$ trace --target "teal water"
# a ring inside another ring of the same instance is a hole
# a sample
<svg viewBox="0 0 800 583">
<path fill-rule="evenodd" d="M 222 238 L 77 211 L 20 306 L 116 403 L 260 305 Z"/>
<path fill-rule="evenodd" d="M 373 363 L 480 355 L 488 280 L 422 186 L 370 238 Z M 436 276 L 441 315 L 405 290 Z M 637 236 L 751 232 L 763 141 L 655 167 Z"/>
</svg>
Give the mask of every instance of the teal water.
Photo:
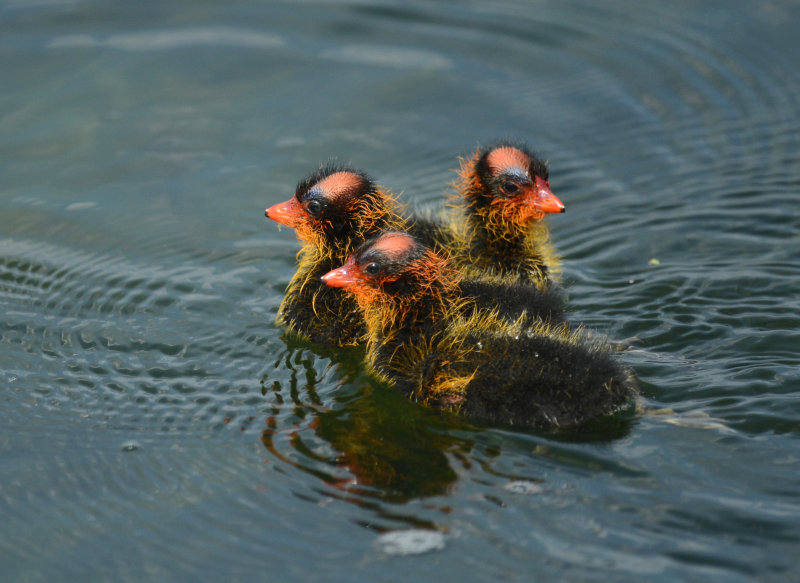
<svg viewBox="0 0 800 583">
<path fill-rule="evenodd" d="M 800 45 L 796 33 L 797 2 L 525 2 L 124 2 L 0 0 L 0 525 L 0 567 L 3 581 L 193 581 L 202 580 L 349 581 L 797 581 L 800 525 L 800 236 Z M 454 176 L 458 156 L 502 135 L 523 138 L 550 160 L 551 186 L 569 210 L 549 222 L 562 259 L 573 318 L 611 337 L 637 340 L 622 357 L 640 376 L 649 413 L 584 434 L 552 435 L 459 423 L 407 402 L 367 376 L 356 352 L 329 351 L 288 338 L 272 323 L 299 249 L 292 232 L 264 219 L 264 208 L 289 197 L 297 181 L 331 156 L 364 168 L 414 206 L 437 205 Z"/>
</svg>

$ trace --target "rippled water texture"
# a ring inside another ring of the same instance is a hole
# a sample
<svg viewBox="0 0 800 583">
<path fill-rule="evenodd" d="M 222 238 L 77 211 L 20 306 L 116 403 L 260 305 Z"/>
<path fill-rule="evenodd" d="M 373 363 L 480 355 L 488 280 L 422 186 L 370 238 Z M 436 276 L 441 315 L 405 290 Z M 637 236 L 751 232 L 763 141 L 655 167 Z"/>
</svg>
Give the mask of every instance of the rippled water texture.
<svg viewBox="0 0 800 583">
<path fill-rule="evenodd" d="M 796 1 L 592 2 L 132 2 L 0 0 L 0 413 L 0 567 L 3 581 L 184 581 L 211 580 L 339 581 L 798 581 L 800 384 L 800 197 L 800 44 Z M 262 209 L 289 197 L 297 180 L 333 155 L 367 170 L 413 205 L 439 205 L 461 154 L 502 135 L 525 138 L 551 162 L 551 185 L 568 210 L 550 220 L 575 320 L 634 345 L 621 357 L 640 374 L 647 414 L 611 421 L 583 434 L 555 435 L 469 425 L 418 407 L 368 377 L 356 351 L 329 351 L 288 338 L 272 323 L 299 249 L 292 232 L 265 220 Z"/>
</svg>

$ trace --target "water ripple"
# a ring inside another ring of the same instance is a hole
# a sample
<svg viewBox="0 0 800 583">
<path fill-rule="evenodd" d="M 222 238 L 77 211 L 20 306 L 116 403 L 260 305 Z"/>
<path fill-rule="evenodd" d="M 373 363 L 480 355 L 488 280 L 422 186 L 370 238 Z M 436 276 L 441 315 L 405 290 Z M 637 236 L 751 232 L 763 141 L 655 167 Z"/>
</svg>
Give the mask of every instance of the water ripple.
<svg viewBox="0 0 800 583">
<path fill-rule="evenodd" d="M 227 27 L 195 27 L 197 28 L 156 31 L 144 31 L 137 33 L 115 34 L 102 39 L 87 34 L 58 36 L 47 43 L 48 48 L 59 50 L 92 47 L 105 47 L 128 51 L 158 51 L 205 46 L 217 47 L 222 46 L 255 49 L 273 49 L 286 44 L 280 36 L 263 32 Z"/>
<path fill-rule="evenodd" d="M 313 3 L 314 19 L 293 5 L 160 8 L 158 23 L 140 9 L 118 12 L 78 2 L 3 5 L 1 52 L 8 69 L 0 127 L 0 169 L 5 178 L 0 213 L 0 375 L 4 420 L 0 493 L 12 577 L 49 562 L 60 576 L 122 580 L 251 578 L 265 567 L 297 580 L 381 580 L 408 547 L 392 547 L 398 538 L 438 552 L 413 558 L 416 565 L 484 579 L 527 580 L 534 563 L 545 580 L 713 579 L 743 581 L 789 572 L 797 543 L 797 458 L 800 308 L 797 173 L 800 91 L 791 3 L 705 5 L 568 2 L 532 5 L 506 0 L 493 3 Z M 265 222 L 262 208 L 289 197 L 298 179 L 331 156 L 364 168 L 413 205 L 439 205 L 459 156 L 502 135 L 525 138 L 551 162 L 551 184 L 569 212 L 549 219 L 554 243 L 562 255 L 573 320 L 632 345 L 619 355 L 642 379 L 642 412 L 574 435 L 551 435 L 470 424 L 416 406 L 365 374 L 359 352 L 331 352 L 287 337 L 272 324 L 299 247 L 292 233 Z"/>
</svg>

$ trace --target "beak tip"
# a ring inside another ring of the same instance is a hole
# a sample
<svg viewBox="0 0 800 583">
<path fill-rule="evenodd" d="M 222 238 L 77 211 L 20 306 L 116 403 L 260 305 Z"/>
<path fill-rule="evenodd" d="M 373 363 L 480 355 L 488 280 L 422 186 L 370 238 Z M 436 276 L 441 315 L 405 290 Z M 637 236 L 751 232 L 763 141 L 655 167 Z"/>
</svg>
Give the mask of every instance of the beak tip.
<svg viewBox="0 0 800 583">
<path fill-rule="evenodd" d="M 320 277 L 320 281 L 324 284 L 330 287 L 337 287 L 337 279 L 338 273 L 335 269 L 325 274 Z"/>
<path fill-rule="evenodd" d="M 352 275 L 345 266 L 338 268 L 330 271 L 319 278 L 326 286 L 334 288 L 342 288 L 347 289 L 351 287 L 354 283 Z"/>
</svg>

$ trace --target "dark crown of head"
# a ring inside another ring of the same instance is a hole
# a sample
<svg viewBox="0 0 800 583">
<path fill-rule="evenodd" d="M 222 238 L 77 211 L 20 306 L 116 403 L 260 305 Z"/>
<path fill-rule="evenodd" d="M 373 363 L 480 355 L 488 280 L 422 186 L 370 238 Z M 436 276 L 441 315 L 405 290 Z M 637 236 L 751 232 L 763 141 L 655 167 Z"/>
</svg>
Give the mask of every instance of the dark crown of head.
<svg viewBox="0 0 800 583">
<path fill-rule="evenodd" d="M 362 185 L 359 191 L 365 193 L 370 192 L 375 190 L 375 181 L 365 172 L 346 165 L 331 161 L 320 167 L 298 183 L 296 188 L 295 195 L 297 199 L 302 201 L 310 190 L 312 190 L 317 184 L 330 176 L 339 172 L 346 172 L 354 174 L 360 178 Z"/>
<path fill-rule="evenodd" d="M 490 153 L 497 149 L 507 147 L 514 148 L 520 151 L 528 157 L 531 161 L 530 168 L 524 170 L 529 170 L 535 175 L 545 180 L 549 179 L 549 170 L 546 162 L 533 153 L 525 143 L 521 141 L 510 139 L 500 139 L 479 150 L 476 166 L 476 170 L 480 176 L 485 177 L 490 175 L 487 159 Z"/>
<path fill-rule="evenodd" d="M 425 257 L 428 250 L 424 244 L 408 233 L 402 233 L 402 236 L 407 237 L 410 244 L 401 250 L 391 254 L 375 245 L 386 236 L 394 234 L 393 232 L 383 232 L 368 239 L 358 247 L 355 253 L 357 264 L 365 264 L 373 261 L 380 263 L 384 270 L 391 273 L 399 273 L 416 261 Z"/>
</svg>

